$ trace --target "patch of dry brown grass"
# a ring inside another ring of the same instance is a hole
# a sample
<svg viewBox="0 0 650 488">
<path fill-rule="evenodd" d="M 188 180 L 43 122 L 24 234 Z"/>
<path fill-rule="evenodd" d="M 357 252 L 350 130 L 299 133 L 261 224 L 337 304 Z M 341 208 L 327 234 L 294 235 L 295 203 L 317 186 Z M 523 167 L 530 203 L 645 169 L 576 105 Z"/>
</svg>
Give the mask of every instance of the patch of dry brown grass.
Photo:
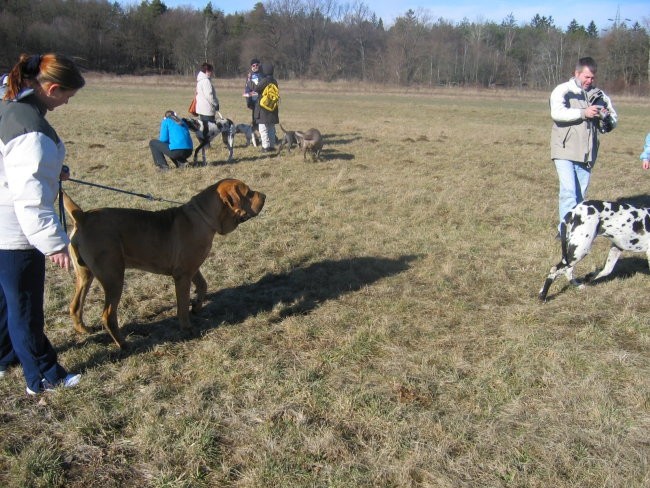
<svg viewBox="0 0 650 488">
<path fill-rule="evenodd" d="M 612 279 L 580 292 L 556 282 L 549 303 L 539 304 L 536 295 L 546 273 L 560 256 L 554 239 L 557 177 L 548 156 L 549 121 L 546 94 L 525 96 L 501 92 L 473 94 L 332 92 L 316 98 L 313 88 L 282 84 L 281 124 L 288 129 L 320 128 L 326 142 L 321 163 L 303 163 L 300 154 L 264 157 L 237 138 L 234 164 L 223 163 L 227 151 L 215 144 L 208 167 L 156 174 L 147 146 L 165 109 L 185 110 L 194 89 L 191 80 L 164 84 L 93 81 L 66 107 L 49 115 L 68 147 L 73 177 L 182 202 L 219 178 L 238 177 L 268 195 L 264 212 L 226 237 L 218 237 L 203 270 L 210 287 L 207 308 L 195 319 L 196 336 L 182 336 L 176 323 L 173 287 L 170 278 L 129 271 L 119 317 L 132 349 L 119 353 L 99 326 L 102 293 L 96 288 L 89 297 L 85 315 L 98 332 L 89 337 L 75 337 L 66 311 L 74 279 L 61 271 L 48 269 L 47 331 L 67 368 L 85 373 L 80 387 L 34 400 L 23 395 L 21 372 L 16 368 L 0 384 L 0 483 L 4 486 L 149 486 L 153 487 L 246 486 L 451 486 L 648 486 L 649 374 L 647 304 L 648 268 L 641 256 L 625 256 Z M 621 116 L 620 128 L 602 139 L 602 154 L 594 174 L 590 197 L 611 198 L 648 192 L 638 159 L 649 102 L 616 104 Z M 113 206 L 163 208 L 165 204 L 68 183 L 65 188 L 82 207 Z M 238 85 L 217 82 L 223 114 L 239 122 L 249 120 Z M 607 246 L 602 242 L 579 267 L 579 275 L 602 263 Z"/>
</svg>

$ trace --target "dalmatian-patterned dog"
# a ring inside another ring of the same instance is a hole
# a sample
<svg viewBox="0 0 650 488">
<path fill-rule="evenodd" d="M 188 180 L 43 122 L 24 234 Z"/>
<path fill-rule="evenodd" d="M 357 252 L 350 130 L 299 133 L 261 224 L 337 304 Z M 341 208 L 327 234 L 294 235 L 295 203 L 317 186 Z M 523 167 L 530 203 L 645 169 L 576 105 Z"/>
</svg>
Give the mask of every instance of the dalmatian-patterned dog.
<svg viewBox="0 0 650 488">
<path fill-rule="evenodd" d="M 194 165 L 196 165 L 198 152 L 202 150 L 202 164 L 204 167 L 207 163 L 206 158 L 206 149 L 217 135 L 221 134 L 223 142 L 229 150 L 228 162 L 233 160 L 234 144 L 235 126 L 232 120 L 224 118 L 218 113 L 216 118 L 216 122 L 208 122 L 207 139 L 204 138 L 204 124 L 207 123 L 199 119 L 187 118 L 183 119 L 189 127 L 195 134 L 199 143 L 194 152 Z"/>
<path fill-rule="evenodd" d="M 638 207 L 625 203 L 591 200 L 582 202 L 567 213 L 560 227 L 562 250 L 562 260 L 551 269 L 539 293 L 539 298 L 545 301 L 551 284 L 559 276 L 564 274 L 571 284 L 578 286 L 584 286 L 573 278 L 573 267 L 588 254 L 596 237 L 603 236 L 610 240 L 612 244 L 603 269 L 593 277 L 593 281 L 606 276 L 611 273 L 622 251 L 645 252 L 650 265 L 650 208 Z"/>
</svg>

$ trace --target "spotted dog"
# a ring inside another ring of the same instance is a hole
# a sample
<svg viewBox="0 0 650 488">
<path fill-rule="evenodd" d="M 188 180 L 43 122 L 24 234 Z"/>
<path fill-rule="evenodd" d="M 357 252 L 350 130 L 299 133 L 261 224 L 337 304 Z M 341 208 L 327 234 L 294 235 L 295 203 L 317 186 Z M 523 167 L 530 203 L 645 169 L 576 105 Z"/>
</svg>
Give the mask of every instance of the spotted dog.
<svg viewBox="0 0 650 488">
<path fill-rule="evenodd" d="M 198 119 L 188 118 L 183 119 L 189 127 L 195 134 L 199 143 L 194 152 L 193 162 L 195 166 L 197 163 L 197 156 L 199 151 L 202 151 L 202 166 L 207 165 L 205 148 L 221 133 L 224 146 L 225 144 L 229 151 L 228 161 L 233 161 L 235 126 L 232 120 L 220 117 L 219 113 L 216 122 L 206 122 Z M 208 123 L 207 140 L 204 136 L 204 124 Z"/>
<path fill-rule="evenodd" d="M 611 273 L 622 251 L 645 252 L 650 264 L 650 208 L 637 207 L 627 203 L 590 200 L 579 204 L 566 214 L 560 228 L 562 251 L 562 260 L 551 269 L 539 293 L 539 298 L 545 301 L 551 284 L 559 276 L 564 274 L 572 285 L 583 286 L 573 278 L 573 267 L 590 252 L 594 240 L 599 236 L 607 237 L 612 244 L 603 269 L 595 275 L 594 280 L 607 276 Z M 588 275 L 587 280 L 592 279 Z"/>
</svg>

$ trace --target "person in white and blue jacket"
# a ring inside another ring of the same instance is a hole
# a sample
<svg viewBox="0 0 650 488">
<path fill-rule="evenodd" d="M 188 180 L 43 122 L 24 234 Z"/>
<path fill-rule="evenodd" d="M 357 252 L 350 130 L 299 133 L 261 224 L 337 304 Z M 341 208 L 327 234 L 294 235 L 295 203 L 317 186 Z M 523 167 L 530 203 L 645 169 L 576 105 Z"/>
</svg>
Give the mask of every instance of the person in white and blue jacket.
<svg viewBox="0 0 650 488">
<path fill-rule="evenodd" d="M 35 395 L 59 386 L 68 387 L 77 385 L 81 375 L 68 373 L 58 362 L 57 354 L 44 332 L 44 287 L 46 258 L 56 265 L 67 270 L 70 268 L 69 239 L 54 208 L 60 180 L 68 179 L 69 173 L 64 169 L 65 146 L 45 117 L 47 112 L 67 103 L 85 83 L 78 67 L 68 58 L 59 54 L 29 55 L 23 54 L 8 76 L 7 91 L 0 105 L 0 377 L 4 377 L 9 367 L 19 363 L 22 367 L 28 394 Z"/>
<path fill-rule="evenodd" d="M 254 109 L 259 95 L 255 90 L 261 78 L 260 68 L 261 64 L 259 58 L 253 58 L 250 63 L 250 68 L 248 72 L 244 88 L 243 97 L 246 97 L 246 107 L 251 110 L 252 118 L 252 125 L 253 129 L 257 129 L 257 125 L 254 116 Z"/>
<path fill-rule="evenodd" d="M 646 136 L 643 151 L 640 156 L 640 158 L 642 162 L 643 169 L 645 169 L 646 170 L 650 168 L 650 134 L 649 132 Z"/>
</svg>

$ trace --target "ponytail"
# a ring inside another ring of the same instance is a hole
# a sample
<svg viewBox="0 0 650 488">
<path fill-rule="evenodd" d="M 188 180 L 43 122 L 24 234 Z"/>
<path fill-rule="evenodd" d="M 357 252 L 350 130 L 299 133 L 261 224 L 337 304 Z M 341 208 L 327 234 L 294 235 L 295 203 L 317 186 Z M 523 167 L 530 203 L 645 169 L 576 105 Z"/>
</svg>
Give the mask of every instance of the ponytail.
<svg viewBox="0 0 650 488">
<path fill-rule="evenodd" d="M 79 69 L 71 59 L 59 54 L 51 53 L 43 55 L 35 55 L 21 54 L 18 61 L 8 74 L 7 83 L 7 90 L 3 99 L 8 100 L 15 99 L 21 90 L 25 88 L 31 88 L 35 84 L 47 83 L 60 85 L 63 90 L 76 90 L 81 88 L 85 85 L 85 81 Z"/>
</svg>

